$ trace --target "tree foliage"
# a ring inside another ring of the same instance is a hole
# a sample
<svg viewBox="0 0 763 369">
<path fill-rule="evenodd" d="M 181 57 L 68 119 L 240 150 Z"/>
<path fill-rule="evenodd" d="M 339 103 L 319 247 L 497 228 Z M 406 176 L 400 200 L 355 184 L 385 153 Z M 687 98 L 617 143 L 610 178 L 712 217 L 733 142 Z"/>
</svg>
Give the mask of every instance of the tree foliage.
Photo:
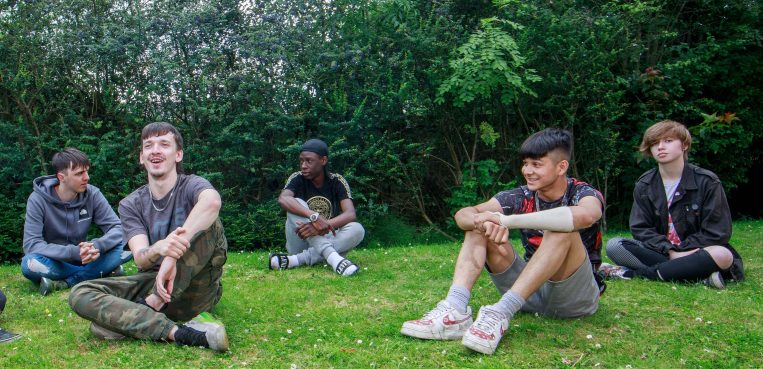
<svg viewBox="0 0 763 369">
<path fill-rule="evenodd" d="M 344 174 L 352 185 L 360 217 L 372 236 L 378 221 L 390 215 L 452 235 L 453 227 L 446 221 L 457 207 L 486 198 L 510 183 L 522 183 L 515 149 L 528 134 L 546 126 L 559 126 L 572 130 L 577 140 L 572 174 L 601 188 L 608 200 L 608 216 L 621 225 L 630 205 L 630 191 L 637 176 L 652 163 L 638 159 L 634 149 L 644 128 L 660 119 L 673 118 L 689 125 L 697 141 L 690 159 L 717 172 L 728 190 L 747 180 L 747 170 L 761 153 L 761 60 L 760 5 L 750 1 L 515 1 L 446 1 L 189 0 L 177 1 L 72 0 L 66 1 L 7 1 L 0 9 L 0 161 L 0 176 L 6 184 L 0 192 L 0 261 L 19 258 L 25 204 L 34 177 L 48 173 L 51 154 L 66 146 L 77 146 L 92 157 L 92 183 L 101 188 L 113 205 L 146 180 L 137 162 L 138 133 L 146 122 L 164 120 L 177 125 L 186 137 L 186 170 L 207 177 L 224 195 L 223 219 L 233 250 L 282 246 L 283 215 L 274 201 L 288 174 L 295 170 L 299 143 L 318 135 L 331 145 L 331 167 Z"/>
</svg>

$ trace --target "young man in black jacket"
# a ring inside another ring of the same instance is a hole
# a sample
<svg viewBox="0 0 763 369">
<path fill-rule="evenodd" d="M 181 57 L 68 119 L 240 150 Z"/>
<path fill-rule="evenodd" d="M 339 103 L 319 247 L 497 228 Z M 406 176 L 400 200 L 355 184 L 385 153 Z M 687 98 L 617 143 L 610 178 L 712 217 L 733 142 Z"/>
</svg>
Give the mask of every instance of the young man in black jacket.
<svg viewBox="0 0 763 369">
<path fill-rule="evenodd" d="M 634 190 L 634 201 L 630 217 L 630 226 L 634 239 L 614 238 L 606 244 L 606 253 L 618 266 L 601 265 L 606 277 L 628 279 L 637 276 L 648 279 L 668 281 L 702 281 L 711 286 L 721 289 L 725 287 L 724 279 L 741 280 L 744 276 L 741 257 L 729 243 L 732 228 L 730 211 L 721 182 L 714 173 L 686 162 L 691 144 L 691 135 L 685 126 L 674 121 L 666 120 L 653 125 L 645 132 L 640 148 L 643 155 L 653 157 L 659 166 L 648 171 L 640 177 Z"/>
</svg>

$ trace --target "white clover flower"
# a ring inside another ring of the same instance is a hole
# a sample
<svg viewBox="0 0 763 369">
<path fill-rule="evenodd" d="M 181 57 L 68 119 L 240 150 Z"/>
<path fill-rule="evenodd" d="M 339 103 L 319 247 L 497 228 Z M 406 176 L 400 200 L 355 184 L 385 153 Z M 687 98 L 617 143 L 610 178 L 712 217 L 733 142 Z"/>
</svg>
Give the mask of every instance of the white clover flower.
<svg viewBox="0 0 763 369">
<path fill-rule="evenodd" d="M 594 338 L 593 337 L 591 334 L 589 334 L 585 337 L 590 340 Z"/>
</svg>

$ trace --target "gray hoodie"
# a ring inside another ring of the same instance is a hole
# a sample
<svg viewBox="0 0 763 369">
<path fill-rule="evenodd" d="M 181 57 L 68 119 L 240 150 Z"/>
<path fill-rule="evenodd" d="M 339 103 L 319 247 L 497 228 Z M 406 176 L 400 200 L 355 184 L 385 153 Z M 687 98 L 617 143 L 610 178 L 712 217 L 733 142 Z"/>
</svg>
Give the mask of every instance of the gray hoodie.
<svg viewBox="0 0 763 369">
<path fill-rule="evenodd" d="M 123 243 L 123 238 L 121 224 L 119 219 L 103 195 L 97 187 L 89 185 L 83 193 L 79 193 L 71 202 L 62 202 L 53 189 L 59 182 L 55 175 L 37 177 L 33 182 L 33 192 L 28 198 L 24 228 L 23 249 L 25 254 L 39 254 L 57 260 L 67 262 L 81 262 L 78 243 L 89 240 L 86 239 L 91 223 L 95 223 L 105 234 L 101 237 L 90 240 L 102 254 Z"/>
</svg>

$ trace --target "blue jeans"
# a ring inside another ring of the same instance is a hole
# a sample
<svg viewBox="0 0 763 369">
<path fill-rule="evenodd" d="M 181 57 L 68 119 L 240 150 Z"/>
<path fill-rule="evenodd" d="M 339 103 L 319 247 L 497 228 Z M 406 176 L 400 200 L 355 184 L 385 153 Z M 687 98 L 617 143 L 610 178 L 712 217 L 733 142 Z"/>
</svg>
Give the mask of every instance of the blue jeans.
<svg viewBox="0 0 763 369">
<path fill-rule="evenodd" d="M 30 254 L 26 255 L 22 258 L 21 269 L 24 276 L 35 283 L 39 283 L 42 277 L 48 278 L 54 280 L 63 280 L 71 287 L 83 281 L 99 278 L 108 274 L 117 268 L 122 264 L 132 259 L 132 253 L 123 249 L 123 245 L 118 245 L 104 254 L 94 261 L 86 264 L 62 262 L 39 254 Z"/>
</svg>

